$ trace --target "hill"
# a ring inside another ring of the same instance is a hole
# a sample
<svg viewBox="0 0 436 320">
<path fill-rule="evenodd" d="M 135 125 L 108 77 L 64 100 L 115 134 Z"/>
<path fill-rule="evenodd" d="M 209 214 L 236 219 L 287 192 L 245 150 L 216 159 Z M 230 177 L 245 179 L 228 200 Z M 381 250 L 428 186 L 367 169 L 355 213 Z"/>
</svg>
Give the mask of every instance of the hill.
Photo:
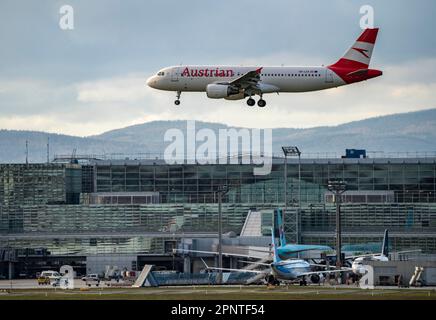
<svg viewBox="0 0 436 320">
<path fill-rule="evenodd" d="M 421 111 L 377 117 L 343 124 L 337 126 L 306 128 L 308 129 L 282 128 L 273 129 L 273 151 L 279 153 L 281 145 L 298 145 L 304 154 L 319 153 L 326 153 L 339 155 L 343 154 L 345 148 L 362 148 L 371 151 L 397 152 L 436 151 L 436 109 L 430 109 Z M 142 153 L 162 153 L 168 144 L 164 142 L 164 134 L 168 129 L 176 128 L 186 132 L 186 121 L 155 121 L 109 131 L 98 135 L 86 137 L 80 137 L 31 131 L 0 130 L 0 163 L 25 162 L 25 142 L 29 140 L 29 162 L 46 162 L 46 151 L 47 137 L 50 141 L 50 154 L 71 154 L 74 148 L 78 154 L 91 154 L 98 155 L 115 153 L 130 155 Z M 196 129 L 207 128 L 214 130 L 217 134 L 219 129 L 228 128 L 225 124 L 196 121 Z"/>
</svg>

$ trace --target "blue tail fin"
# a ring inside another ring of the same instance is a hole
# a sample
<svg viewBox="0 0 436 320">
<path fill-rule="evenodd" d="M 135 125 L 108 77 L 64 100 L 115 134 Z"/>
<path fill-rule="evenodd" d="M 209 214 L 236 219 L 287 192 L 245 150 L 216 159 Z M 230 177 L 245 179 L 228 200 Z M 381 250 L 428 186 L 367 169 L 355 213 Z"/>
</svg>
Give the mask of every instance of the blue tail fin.
<svg viewBox="0 0 436 320">
<path fill-rule="evenodd" d="M 276 263 L 281 261 L 280 257 L 278 256 L 277 249 L 276 245 L 275 240 L 274 228 L 271 228 L 271 234 L 272 240 L 271 247 L 273 251 L 273 262 Z"/>
<path fill-rule="evenodd" d="M 381 255 L 384 256 L 388 257 L 389 255 L 389 242 L 388 233 L 388 229 L 386 229 L 385 228 L 383 241 L 382 246 L 382 250 Z"/>
<path fill-rule="evenodd" d="M 279 207 L 276 211 L 277 211 L 277 225 L 279 232 L 280 246 L 283 247 L 286 245 L 286 240 L 284 230 L 284 224 L 282 218 L 282 211 Z"/>
</svg>

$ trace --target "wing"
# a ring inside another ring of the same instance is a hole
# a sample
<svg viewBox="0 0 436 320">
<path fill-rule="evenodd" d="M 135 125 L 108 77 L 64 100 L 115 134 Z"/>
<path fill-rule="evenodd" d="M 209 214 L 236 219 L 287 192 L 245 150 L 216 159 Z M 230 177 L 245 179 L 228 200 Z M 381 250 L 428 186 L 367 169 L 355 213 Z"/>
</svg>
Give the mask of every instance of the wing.
<svg viewBox="0 0 436 320">
<path fill-rule="evenodd" d="M 244 261 L 240 260 L 239 262 L 253 265 L 259 265 L 266 266 L 270 267 L 272 265 L 269 263 L 258 262 Z"/>
<path fill-rule="evenodd" d="M 202 257 L 201 259 L 203 263 L 206 267 L 206 269 L 211 270 L 218 270 L 236 272 L 247 273 L 264 274 L 268 274 L 272 271 L 269 269 L 261 270 L 243 269 L 226 268 L 210 267 L 209 267 L 203 259 Z"/>
<path fill-rule="evenodd" d="M 262 274 L 266 274 L 270 273 L 270 270 L 259 270 L 241 269 L 225 268 L 211 267 L 207 267 L 207 269 L 212 270 L 218 270 L 235 272 L 248 273 Z"/>
<path fill-rule="evenodd" d="M 319 264 L 310 263 L 311 266 L 313 266 L 327 268 L 327 265 Z M 329 266 L 329 268 L 336 268 L 336 266 Z"/>
<path fill-rule="evenodd" d="M 348 272 L 352 270 L 348 268 L 345 269 L 337 270 L 330 270 L 320 271 L 306 272 L 298 274 L 298 277 L 302 276 L 306 276 L 316 274 L 318 275 L 328 273 L 335 273 Z"/>
<path fill-rule="evenodd" d="M 351 256 L 346 256 L 345 259 L 353 259 L 361 257 L 368 257 L 381 256 L 381 253 L 374 253 L 370 254 L 367 254 Z M 412 250 L 408 250 L 392 252 L 389 254 L 400 254 L 411 253 L 415 253 L 422 252 L 422 249 L 410 249 Z"/>
<path fill-rule="evenodd" d="M 280 255 L 288 255 L 296 253 L 304 252 L 309 251 L 316 251 L 314 250 L 326 252 L 332 251 L 332 248 L 328 247 L 329 246 L 313 245 L 293 245 L 289 244 L 284 247 L 278 249 Z"/>
<path fill-rule="evenodd" d="M 262 67 L 255 70 L 250 71 L 235 79 L 229 82 L 229 84 L 243 89 L 246 89 L 250 87 L 256 87 L 258 83 L 260 80 L 260 75 L 262 68 Z"/>
<path fill-rule="evenodd" d="M 347 256 L 346 255 L 345 260 L 354 259 L 362 257 L 370 257 L 379 256 L 382 254 L 380 253 L 375 253 L 371 254 L 365 254 L 361 255 Z"/>
</svg>

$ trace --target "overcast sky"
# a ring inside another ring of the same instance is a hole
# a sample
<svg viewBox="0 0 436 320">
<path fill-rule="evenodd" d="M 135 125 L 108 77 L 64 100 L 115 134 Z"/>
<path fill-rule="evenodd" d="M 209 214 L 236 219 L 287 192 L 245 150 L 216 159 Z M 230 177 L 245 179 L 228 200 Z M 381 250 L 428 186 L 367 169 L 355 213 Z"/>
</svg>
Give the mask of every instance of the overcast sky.
<svg viewBox="0 0 436 320">
<path fill-rule="evenodd" d="M 436 23 L 433 15 L 436 11 L 436 0 L 411 1 L 407 0 L 361 1 L 338 0 L 300 1 L 207 1 L 173 0 L 145 1 L 85 0 L 45 1 L 1 0 L 0 6 L 0 129 L 28 129 L 85 136 L 146 121 L 159 120 L 190 119 L 225 123 L 230 125 L 262 128 L 271 127 L 307 127 L 338 124 L 373 116 L 420 110 L 436 107 Z M 320 92 L 272 95 L 266 96 L 267 108 L 248 108 L 244 101 L 209 100 L 204 93 L 183 93 L 180 107 L 174 107 L 175 93 L 156 91 L 145 86 L 145 80 L 162 67 L 179 64 L 292 65 L 318 65 L 334 63 L 360 34 L 360 6 L 370 4 L 375 10 L 375 24 L 380 30 L 370 67 L 384 70 L 384 76 L 366 82 Z M 60 6 L 70 4 L 74 10 L 74 30 L 62 30 L 59 26 Z"/>
</svg>

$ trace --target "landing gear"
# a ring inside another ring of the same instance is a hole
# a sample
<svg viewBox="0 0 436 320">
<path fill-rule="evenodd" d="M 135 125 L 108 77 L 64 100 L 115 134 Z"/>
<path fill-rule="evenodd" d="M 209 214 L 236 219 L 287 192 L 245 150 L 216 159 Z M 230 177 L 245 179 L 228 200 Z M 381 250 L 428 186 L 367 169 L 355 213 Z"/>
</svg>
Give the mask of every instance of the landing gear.
<svg viewBox="0 0 436 320">
<path fill-rule="evenodd" d="M 261 98 L 262 99 L 258 100 L 258 103 L 257 103 L 259 107 L 265 107 L 266 105 L 266 101 Z"/>
<path fill-rule="evenodd" d="M 174 101 L 175 105 L 178 105 L 176 106 L 180 105 L 180 101 L 181 91 L 177 91 L 176 100 Z"/>
<path fill-rule="evenodd" d="M 280 281 L 279 281 L 272 275 L 270 275 L 266 277 L 266 281 L 269 286 L 278 286 L 280 285 Z"/>
<path fill-rule="evenodd" d="M 254 99 L 250 97 L 247 101 L 247 105 L 250 106 L 254 106 L 255 104 L 255 100 Z"/>
<path fill-rule="evenodd" d="M 260 98 L 257 103 L 258 106 L 260 107 L 264 107 L 266 106 L 266 102 L 267 101 L 263 100 L 261 93 L 260 96 Z M 246 102 L 248 106 L 254 106 L 256 103 L 254 99 L 253 99 L 251 95 L 250 95 Z"/>
<path fill-rule="evenodd" d="M 300 286 L 306 286 L 307 284 L 307 282 L 304 276 L 300 281 Z"/>
</svg>

